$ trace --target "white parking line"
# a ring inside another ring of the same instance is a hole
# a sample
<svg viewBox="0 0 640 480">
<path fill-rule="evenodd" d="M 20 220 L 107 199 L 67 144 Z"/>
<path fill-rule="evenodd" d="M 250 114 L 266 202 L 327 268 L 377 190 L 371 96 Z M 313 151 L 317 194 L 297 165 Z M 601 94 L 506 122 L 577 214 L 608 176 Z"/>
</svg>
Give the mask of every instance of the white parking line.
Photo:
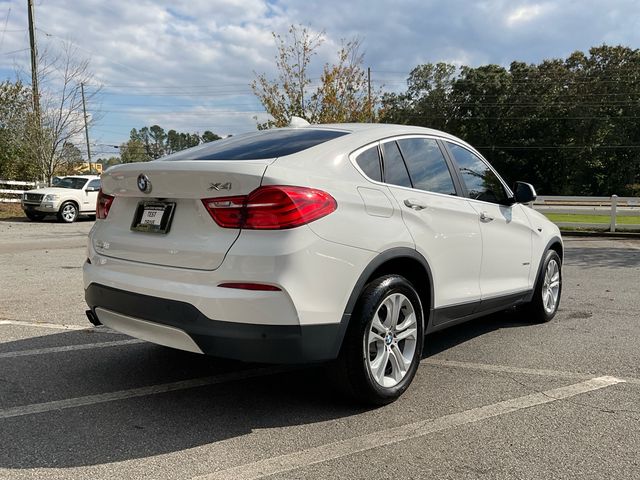
<svg viewBox="0 0 640 480">
<path fill-rule="evenodd" d="M 218 375 L 138 388 L 60 400 L 15 407 L 0 410 L 0 419 L 4 419 L 65 409 L 104 403 L 126 399 L 176 391 L 258 377 L 292 371 L 300 367 L 266 367 L 233 372 Z"/>
<path fill-rule="evenodd" d="M 605 376 L 591 379 L 580 383 L 532 394 L 477 408 L 433 419 L 425 420 L 336 442 L 331 443 L 289 454 L 270 458 L 206 475 L 194 477 L 194 480 L 248 480 L 261 478 L 340 458 L 357 453 L 421 437 L 425 435 L 503 415 L 527 408 L 550 403 L 614 385 L 624 381 L 619 379 Z"/>
<path fill-rule="evenodd" d="M 588 379 L 594 375 L 566 371 L 543 369 L 534 369 L 530 368 L 488 364 L 434 359 L 425 359 L 421 363 L 430 365 L 477 370 L 500 373 L 508 373 L 532 375 L 562 378 Z"/>
<path fill-rule="evenodd" d="M 126 340 L 85 344 L 72 345 L 55 347 L 7 352 L 0 353 L 0 359 L 5 358 L 10 358 L 26 356 L 39 355 L 61 352 L 65 352 L 103 348 L 127 345 L 145 343 L 143 340 L 133 339 L 129 340 Z"/>
<path fill-rule="evenodd" d="M 424 364 L 453 368 L 460 368 L 498 373 L 506 373 L 532 375 L 561 378 L 585 379 L 592 378 L 593 374 L 588 374 L 575 372 L 545 369 L 535 369 L 523 367 L 516 367 L 504 365 L 498 365 L 468 362 L 432 359 L 427 359 L 420 362 Z M 624 382 L 636 385 L 640 385 L 640 379 L 624 377 L 622 379 Z"/>
<path fill-rule="evenodd" d="M 52 329 L 73 330 L 90 330 L 94 327 L 81 326 L 77 325 L 67 325 L 47 323 L 32 322 L 12 320 L 0 320 L 0 325 L 11 325 L 33 327 L 39 327 Z"/>
</svg>

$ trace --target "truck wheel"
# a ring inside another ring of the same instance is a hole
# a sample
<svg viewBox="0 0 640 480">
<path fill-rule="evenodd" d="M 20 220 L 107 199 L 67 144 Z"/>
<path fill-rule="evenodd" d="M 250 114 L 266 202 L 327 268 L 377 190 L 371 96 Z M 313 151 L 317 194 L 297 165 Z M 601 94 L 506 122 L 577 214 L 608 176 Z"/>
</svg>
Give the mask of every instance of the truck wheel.
<svg viewBox="0 0 640 480">
<path fill-rule="evenodd" d="M 78 213 L 78 209 L 76 205 L 72 202 L 64 202 L 58 211 L 57 218 L 62 222 L 69 223 L 73 223 L 77 219 Z"/>
</svg>

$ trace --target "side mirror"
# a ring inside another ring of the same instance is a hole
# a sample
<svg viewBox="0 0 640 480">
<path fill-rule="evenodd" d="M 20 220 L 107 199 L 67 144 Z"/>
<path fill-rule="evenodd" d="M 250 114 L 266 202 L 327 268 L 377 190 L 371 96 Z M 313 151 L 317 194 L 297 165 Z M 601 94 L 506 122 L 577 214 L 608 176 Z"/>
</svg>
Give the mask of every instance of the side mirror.
<svg viewBox="0 0 640 480">
<path fill-rule="evenodd" d="M 95 192 L 99 191 L 99 187 L 87 187 L 85 190 L 85 192 L 89 193 L 90 192 Z"/>
<path fill-rule="evenodd" d="M 528 183 L 517 181 L 514 188 L 514 198 L 516 203 L 527 203 L 535 201 L 537 197 L 536 191 L 532 185 Z"/>
</svg>

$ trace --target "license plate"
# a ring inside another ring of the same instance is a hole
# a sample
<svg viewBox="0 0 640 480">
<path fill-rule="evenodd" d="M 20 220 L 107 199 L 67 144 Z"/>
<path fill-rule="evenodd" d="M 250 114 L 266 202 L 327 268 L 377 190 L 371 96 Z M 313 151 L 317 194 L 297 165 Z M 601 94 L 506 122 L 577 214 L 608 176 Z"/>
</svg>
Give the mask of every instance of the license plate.
<svg viewBox="0 0 640 480">
<path fill-rule="evenodd" d="M 139 202 L 131 227 L 131 230 L 140 232 L 165 234 L 169 232 L 175 207 L 175 203 L 159 202 Z"/>
</svg>

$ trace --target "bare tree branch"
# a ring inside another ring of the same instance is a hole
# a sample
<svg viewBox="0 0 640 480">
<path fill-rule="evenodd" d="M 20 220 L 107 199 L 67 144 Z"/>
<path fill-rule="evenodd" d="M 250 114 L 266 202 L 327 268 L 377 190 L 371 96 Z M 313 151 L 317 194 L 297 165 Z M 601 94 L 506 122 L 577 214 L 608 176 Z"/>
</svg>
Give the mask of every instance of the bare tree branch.
<svg viewBox="0 0 640 480">
<path fill-rule="evenodd" d="M 65 43 L 60 53 L 53 54 L 44 49 L 39 57 L 39 81 L 41 88 L 41 120 L 33 119 L 30 123 L 32 132 L 30 146 L 31 155 L 40 175 L 50 183 L 53 176 L 67 160 L 65 153 L 72 150 L 73 141 L 84 129 L 84 117 L 82 100 L 81 85 L 92 83 L 93 77 L 89 69 L 89 60 L 79 58 L 78 50 L 69 43 Z M 87 103 L 91 102 L 101 92 L 99 87 L 86 97 Z"/>
<path fill-rule="evenodd" d="M 273 34 L 278 52 L 275 57 L 275 65 L 278 72 L 277 80 L 269 80 L 265 74 L 256 74 L 256 78 L 251 84 L 251 88 L 273 119 L 258 125 L 259 129 L 287 126 L 292 116 L 302 117 L 312 123 L 351 122 L 362 122 L 370 119 L 373 108 L 380 94 L 379 90 L 373 91 L 370 99 L 368 93 L 368 82 L 366 72 L 363 68 L 363 56 L 360 52 L 361 41 L 357 39 L 342 42 L 341 48 L 338 52 L 338 62 L 333 65 L 325 64 L 319 87 L 312 89 L 312 81 L 308 73 L 310 63 L 317 50 L 324 41 L 324 32 L 314 34 L 305 27 L 292 25 L 286 38 Z"/>
</svg>

